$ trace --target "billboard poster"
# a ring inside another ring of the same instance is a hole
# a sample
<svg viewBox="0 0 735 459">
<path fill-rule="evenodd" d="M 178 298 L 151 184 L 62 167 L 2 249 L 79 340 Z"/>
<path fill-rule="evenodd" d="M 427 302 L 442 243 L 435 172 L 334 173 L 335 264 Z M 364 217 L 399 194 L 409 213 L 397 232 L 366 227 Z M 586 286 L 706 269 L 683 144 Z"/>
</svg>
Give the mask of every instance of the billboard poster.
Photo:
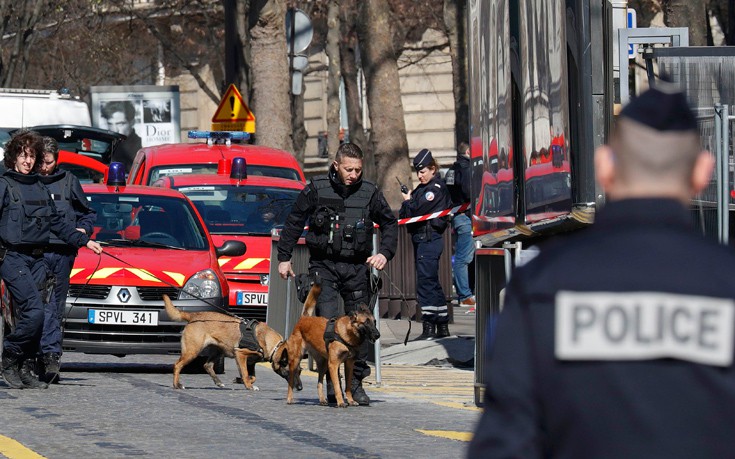
<svg viewBox="0 0 735 459">
<path fill-rule="evenodd" d="M 139 148 L 162 144 L 180 142 L 180 95 L 178 86 L 135 85 L 137 86 L 91 86 L 92 123 L 96 127 L 111 130 L 126 135 L 127 139 L 115 151 L 112 160 L 122 162 L 128 171 Z"/>
</svg>

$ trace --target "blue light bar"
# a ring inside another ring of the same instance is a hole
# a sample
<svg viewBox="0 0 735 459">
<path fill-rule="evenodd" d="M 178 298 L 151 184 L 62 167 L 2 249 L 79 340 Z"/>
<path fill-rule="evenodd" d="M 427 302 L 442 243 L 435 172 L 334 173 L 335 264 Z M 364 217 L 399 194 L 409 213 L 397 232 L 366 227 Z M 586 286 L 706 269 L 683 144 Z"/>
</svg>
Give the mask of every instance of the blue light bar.
<svg viewBox="0 0 735 459">
<path fill-rule="evenodd" d="M 125 168 L 123 163 L 117 162 L 111 162 L 109 166 L 107 179 L 106 186 L 122 186 L 126 185 L 125 176 Z"/>
<path fill-rule="evenodd" d="M 243 180 L 247 179 L 247 165 L 245 159 L 241 157 L 235 157 L 232 161 L 231 169 L 230 178 L 239 180 Z"/>
<path fill-rule="evenodd" d="M 206 131 L 190 130 L 188 133 L 188 138 L 195 139 L 203 139 L 244 140 L 248 140 L 250 137 L 250 133 L 245 132 L 241 131 Z"/>
</svg>

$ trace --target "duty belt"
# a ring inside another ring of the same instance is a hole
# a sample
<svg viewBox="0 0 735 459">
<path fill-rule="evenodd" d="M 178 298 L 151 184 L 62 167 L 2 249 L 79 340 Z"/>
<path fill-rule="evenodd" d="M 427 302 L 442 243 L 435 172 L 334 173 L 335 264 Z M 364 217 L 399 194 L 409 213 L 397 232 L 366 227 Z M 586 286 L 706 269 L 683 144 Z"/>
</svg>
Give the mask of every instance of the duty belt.
<svg viewBox="0 0 735 459">
<path fill-rule="evenodd" d="M 45 251 L 43 246 L 29 246 L 18 245 L 14 246 L 10 246 L 9 250 L 19 253 L 36 257 L 44 256 L 43 255 Z"/>
</svg>

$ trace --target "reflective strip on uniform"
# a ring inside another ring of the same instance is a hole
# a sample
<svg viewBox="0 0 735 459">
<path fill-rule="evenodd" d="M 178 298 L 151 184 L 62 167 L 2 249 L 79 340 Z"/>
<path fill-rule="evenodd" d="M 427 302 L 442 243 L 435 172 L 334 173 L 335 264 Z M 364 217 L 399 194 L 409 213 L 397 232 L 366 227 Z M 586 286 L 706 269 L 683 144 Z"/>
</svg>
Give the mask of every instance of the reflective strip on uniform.
<svg viewBox="0 0 735 459">
<path fill-rule="evenodd" d="M 615 293 L 611 292 L 577 292 L 561 291 L 556 295 L 555 328 L 555 356 L 562 360 L 643 360 L 661 358 L 671 358 L 718 366 L 728 366 L 732 364 L 735 311 L 735 300 L 654 292 Z"/>
</svg>

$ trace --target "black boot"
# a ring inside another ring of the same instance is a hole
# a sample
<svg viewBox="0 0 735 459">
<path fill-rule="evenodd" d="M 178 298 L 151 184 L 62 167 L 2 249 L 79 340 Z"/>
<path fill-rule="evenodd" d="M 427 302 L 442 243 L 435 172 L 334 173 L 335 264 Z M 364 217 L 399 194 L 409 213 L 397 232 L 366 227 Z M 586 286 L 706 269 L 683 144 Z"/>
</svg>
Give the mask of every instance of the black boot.
<svg viewBox="0 0 735 459">
<path fill-rule="evenodd" d="M 7 384 L 12 388 L 20 389 L 24 386 L 21 380 L 19 368 L 22 356 L 20 355 L 13 354 L 6 350 L 2 355 L 2 375 Z"/>
<path fill-rule="evenodd" d="M 436 338 L 442 338 L 449 337 L 450 335 L 447 322 L 443 324 L 439 324 L 437 325 Z"/>
<path fill-rule="evenodd" d="M 60 353 L 48 353 L 43 355 L 43 367 L 44 369 L 42 373 L 38 373 L 40 379 L 50 384 L 54 384 L 58 383 L 60 376 Z"/>
<path fill-rule="evenodd" d="M 32 371 L 35 365 L 35 359 L 24 359 L 20 369 L 20 379 L 22 383 L 22 387 L 26 389 L 44 389 L 48 388 L 48 384 L 39 380 L 37 376 Z"/>
<path fill-rule="evenodd" d="M 353 400 L 361 406 L 369 406 L 370 402 L 370 399 L 364 390 L 362 386 L 362 381 L 359 379 L 353 377 L 351 388 Z"/>
<path fill-rule="evenodd" d="M 416 341 L 421 340 L 433 340 L 436 336 L 436 325 L 425 321 L 421 324 L 423 324 L 423 330 L 422 334 L 415 339 Z"/>
</svg>

